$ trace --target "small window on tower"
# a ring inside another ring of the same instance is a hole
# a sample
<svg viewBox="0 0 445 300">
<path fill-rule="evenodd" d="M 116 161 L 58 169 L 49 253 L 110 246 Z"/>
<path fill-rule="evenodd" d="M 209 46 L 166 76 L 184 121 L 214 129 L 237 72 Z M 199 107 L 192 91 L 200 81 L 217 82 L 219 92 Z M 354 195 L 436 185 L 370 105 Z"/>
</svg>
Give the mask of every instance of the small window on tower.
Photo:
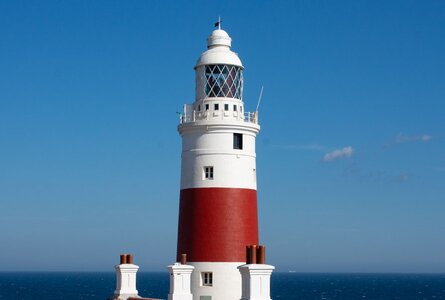
<svg viewBox="0 0 445 300">
<path fill-rule="evenodd" d="M 233 105 L 233 111 L 237 111 L 237 105 Z"/>
<path fill-rule="evenodd" d="M 201 111 L 201 105 L 198 105 L 198 111 Z"/>
<path fill-rule="evenodd" d="M 224 104 L 224 110 L 227 111 L 229 110 L 229 104 Z"/>
<path fill-rule="evenodd" d="M 205 110 L 208 111 L 209 109 L 209 104 L 205 104 Z"/>
<path fill-rule="evenodd" d="M 234 133 L 233 144 L 233 148 L 236 149 L 243 149 L 243 135 L 238 133 Z"/>
<path fill-rule="evenodd" d="M 213 286 L 213 273 L 211 272 L 203 272 L 201 273 L 202 281 L 202 286 Z"/>
<path fill-rule="evenodd" d="M 214 176 L 214 170 L 213 166 L 207 166 L 203 168 L 204 173 L 203 176 L 205 180 L 213 180 Z"/>
<path fill-rule="evenodd" d="M 217 111 L 219 110 L 219 105 L 220 104 L 216 103 L 214 105 L 214 110 Z"/>
</svg>

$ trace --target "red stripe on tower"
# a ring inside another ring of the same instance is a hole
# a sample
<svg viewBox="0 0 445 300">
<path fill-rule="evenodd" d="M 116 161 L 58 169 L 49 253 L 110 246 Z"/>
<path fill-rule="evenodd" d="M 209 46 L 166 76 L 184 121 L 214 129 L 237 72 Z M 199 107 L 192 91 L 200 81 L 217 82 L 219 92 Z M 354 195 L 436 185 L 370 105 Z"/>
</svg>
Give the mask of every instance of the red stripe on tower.
<svg viewBox="0 0 445 300">
<path fill-rule="evenodd" d="M 186 253 L 190 262 L 242 262 L 245 258 L 245 245 L 258 244 L 258 230 L 257 207 L 256 191 L 248 189 L 226 188 L 197 188 L 181 190 L 180 203 L 178 246 L 177 257 L 179 261 L 181 253 Z"/>
</svg>

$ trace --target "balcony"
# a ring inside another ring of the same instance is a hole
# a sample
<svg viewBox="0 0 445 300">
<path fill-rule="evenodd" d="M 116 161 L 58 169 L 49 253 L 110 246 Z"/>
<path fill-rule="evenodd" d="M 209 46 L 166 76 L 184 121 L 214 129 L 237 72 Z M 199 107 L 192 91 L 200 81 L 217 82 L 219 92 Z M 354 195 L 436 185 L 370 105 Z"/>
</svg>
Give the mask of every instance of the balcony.
<svg viewBox="0 0 445 300">
<path fill-rule="evenodd" d="M 216 121 L 220 120 L 225 121 L 236 121 L 250 123 L 254 124 L 258 124 L 258 112 L 248 112 L 242 113 L 235 111 L 197 111 L 193 110 L 192 112 L 188 113 L 184 112 L 184 113 L 179 114 L 180 124 L 205 121 Z"/>
</svg>

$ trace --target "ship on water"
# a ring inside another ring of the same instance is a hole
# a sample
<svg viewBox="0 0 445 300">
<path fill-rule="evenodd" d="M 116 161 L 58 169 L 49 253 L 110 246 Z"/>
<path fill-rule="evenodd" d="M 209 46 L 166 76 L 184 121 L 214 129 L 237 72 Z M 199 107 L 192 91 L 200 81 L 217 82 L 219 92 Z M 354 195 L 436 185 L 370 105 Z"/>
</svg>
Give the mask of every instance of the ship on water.
<svg viewBox="0 0 445 300">
<path fill-rule="evenodd" d="M 184 110 L 180 115 L 178 131 L 182 139 L 182 153 L 177 253 L 176 262 L 168 267 L 170 275 L 170 290 L 168 300 L 270 300 L 270 279 L 274 266 L 266 264 L 265 246 L 260 244 L 258 230 L 256 155 L 255 149 L 256 137 L 260 130 L 258 111 L 246 112 L 243 97 L 243 65 L 237 54 L 231 50 L 232 38 L 222 29 L 220 19 L 207 40 L 207 50 L 200 55 L 194 68 L 196 77 L 195 98 L 193 103 L 184 105 Z M 136 275 L 139 267 L 133 263 L 133 255 L 122 253 L 119 264 L 115 266 L 116 274 L 116 289 L 111 299 L 121 300 L 144 299 L 138 293 L 136 286 Z"/>
</svg>

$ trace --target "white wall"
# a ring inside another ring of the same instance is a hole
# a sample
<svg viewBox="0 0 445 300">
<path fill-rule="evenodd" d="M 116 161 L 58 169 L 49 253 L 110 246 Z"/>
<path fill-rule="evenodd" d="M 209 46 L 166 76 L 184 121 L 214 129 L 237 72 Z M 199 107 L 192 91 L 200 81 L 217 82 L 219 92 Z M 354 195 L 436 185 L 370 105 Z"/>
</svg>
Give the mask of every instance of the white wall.
<svg viewBox="0 0 445 300">
<path fill-rule="evenodd" d="M 208 124 L 204 125 L 190 124 L 186 124 L 187 129 L 180 130 L 183 140 L 182 155 L 181 178 L 181 189 L 191 188 L 214 187 L 224 187 L 256 189 L 256 165 L 255 142 L 256 135 L 259 130 L 258 126 L 253 124 L 249 126 L 249 124 L 241 126 L 237 124 L 226 124 L 223 126 Z M 233 133 L 239 133 L 243 135 L 243 150 L 233 149 Z M 214 180 L 203 180 L 203 168 L 206 166 L 214 166 Z"/>
<path fill-rule="evenodd" d="M 241 276 L 238 267 L 246 263 L 244 262 L 227 263 L 211 262 L 194 262 L 196 263 L 188 263 L 196 268 L 194 269 L 192 275 L 192 282 L 191 289 L 192 287 L 193 300 L 200 300 L 200 296 L 211 296 L 213 300 L 237 300 L 241 299 L 241 289 L 242 285 Z M 213 272 L 213 287 L 202 286 L 201 279 L 201 272 Z"/>
</svg>

